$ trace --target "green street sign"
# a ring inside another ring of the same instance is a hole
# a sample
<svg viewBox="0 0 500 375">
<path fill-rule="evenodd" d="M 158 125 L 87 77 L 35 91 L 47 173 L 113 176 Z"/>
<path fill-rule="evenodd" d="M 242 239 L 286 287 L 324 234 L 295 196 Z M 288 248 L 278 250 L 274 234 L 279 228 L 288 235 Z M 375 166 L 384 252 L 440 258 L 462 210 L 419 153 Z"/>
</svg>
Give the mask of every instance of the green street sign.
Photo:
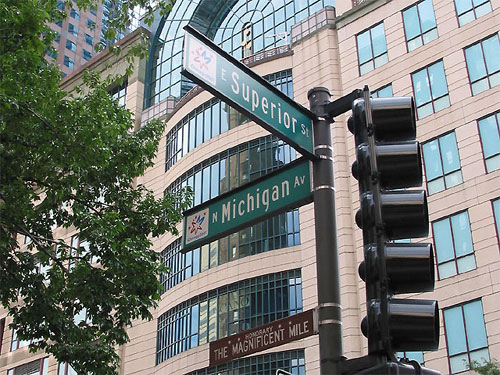
<svg viewBox="0 0 500 375">
<path fill-rule="evenodd" d="M 185 26 L 185 31 L 182 74 L 202 86 L 213 94 L 245 114 L 257 123 L 287 142 L 309 159 L 314 159 L 313 132 L 313 122 L 314 114 L 291 99 L 243 64 L 224 51 L 210 40 L 189 26 Z"/>
<path fill-rule="evenodd" d="M 313 198 L 312 193 L 310 162 L 304 158 L 300 158 L 286 166 L 256 180 L 195 207 L 184 213 L 183 234 L 183 253 L 208 243 L 252 224 L 263 220 L 268 217 L 305 204 L 312 202 Z"/>
</svg>

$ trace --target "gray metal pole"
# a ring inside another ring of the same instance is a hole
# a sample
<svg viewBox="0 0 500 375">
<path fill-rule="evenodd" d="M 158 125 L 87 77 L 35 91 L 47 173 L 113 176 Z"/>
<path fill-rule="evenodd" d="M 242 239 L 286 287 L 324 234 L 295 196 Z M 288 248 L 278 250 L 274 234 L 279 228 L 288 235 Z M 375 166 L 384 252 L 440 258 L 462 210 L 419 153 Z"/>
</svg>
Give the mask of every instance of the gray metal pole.
<svg viewBox="0 0 500 375">
<path fill-rule="evenodd" d="M 337 237 L 335 214 L 335 198 L 333 164 L 333 152 L 330 126 L 332 121 L 325 112 L 325 108 L 331 96 L 328 89 L 323 87 L 316 87 L 308 91 L 308 97 L 311 111 L 319 118 L 314 121 L 314 138 L 315 152 L 318 157 L 313 163 L 313 187 L 315 220 L 316 252 L 319 324 L 320 368 L 321 375 L 335 375 L 340 374 L 340 363 L 343 354 L 342 343 L 341 311 L 340 298 L 340 283 L 337 244 Z"/>
</svg>

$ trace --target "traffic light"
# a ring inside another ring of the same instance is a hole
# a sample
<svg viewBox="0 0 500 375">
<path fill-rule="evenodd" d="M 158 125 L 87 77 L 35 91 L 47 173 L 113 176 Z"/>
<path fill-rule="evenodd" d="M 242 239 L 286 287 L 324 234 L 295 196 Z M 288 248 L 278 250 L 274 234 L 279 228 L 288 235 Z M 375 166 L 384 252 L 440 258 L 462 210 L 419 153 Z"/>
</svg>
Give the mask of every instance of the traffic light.
<svg viewBox="0 0 500 375">
<path fill-rule="evenodd" d="M 393 298 L 395 294 L 432 291 L 434 287 L 434 262 L 432 245 L 428 243 L 394 243 L 393 240 L 423 237 L 428 235 L 429 223 L 425 190 L 404 190 L 422 185 L 422 173 L 420 148 L 416 138 L 415 104 L 412 97 L 371 98 L 366 86 L 361 97 L 352 103 L 352 115 L 349 120 L 349 130 L 355 135 L 356 159 L 351 171 L 359 183 L 360 209 L 356 214 L 356 223 L 363 230 L 364 259 L 359 268 L 360 277 L 366 282 L 367 314 L 361 325 L 363 333 L 368 339 L 368 355 L 389 358 L 388 366 L 394 358 L 395 351 L 437 350 L 439 337 L 439 318 L 437 301 L 431 300 Z"/>
</svg>

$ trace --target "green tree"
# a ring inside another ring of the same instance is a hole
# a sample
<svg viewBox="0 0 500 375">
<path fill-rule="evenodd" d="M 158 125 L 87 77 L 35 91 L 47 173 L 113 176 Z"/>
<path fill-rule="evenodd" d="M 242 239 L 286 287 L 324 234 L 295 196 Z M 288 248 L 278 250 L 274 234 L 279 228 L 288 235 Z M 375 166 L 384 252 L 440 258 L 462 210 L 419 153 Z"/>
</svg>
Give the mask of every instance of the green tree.
<svg viewBox="0 0 500 375">
<path fill-rule="evenodd" d="M 134 182 L 152 163 L 163 129 L 160 121 L 153 121 L 132 132 L 134 122 L 130 113 L 108 95 L 107 90 L 111 81 L 89 72 L 84 74 L 84 83 L 87 87 L 71 98 L 58 87 L 61 75 L 57 67 L 46 62 L 43 57 L 54 37 L 46 23 L 65 16 L 57 9 L 56 0 L 0 0 L 0 301 L 13 319 L 12 328 L 16 328 L 19 338 L 31 341 L 30 350 L 42 349 L 52 354 L 61 362 L 69 362 L 78 373 L 116 374 L 119 363 L 116 347 L 128 341 L 126 329 L 134 319 L 151 319 L 150 309 L 155 307 L 161 293 L 158 275 L 162 270 L 157 253 L 152 250 L 151 239 L 168 231 L 174 233 L 182 211 L 189 206 L 190 194 L 185 192 L 158 198 L 151 191 Z M 88 249 L 76 249 L 52 235 L 55 226 L 77 231 L 81 241 L 88 243 Z M 126 17 L 130 8 L 146 1 L 129 1 L 126 9 L 121 9 L 114 27 L 126 25 Z M 18 242 L 26 236 L 31 240 L 27 249 Z M 79 1 L 80 8 L 97 5 L 89 1 Z M 88 319 L 74 318 L 85 313 Z"/>
<path fill-rule="evenodd" d="M 498 362 L 494 361 L 492 361 L 482 364 L 476 361 L 472 361 L 469 367 L 472 370 L 480 375 L 500 375 L 500 366 Z"/>
</svg>

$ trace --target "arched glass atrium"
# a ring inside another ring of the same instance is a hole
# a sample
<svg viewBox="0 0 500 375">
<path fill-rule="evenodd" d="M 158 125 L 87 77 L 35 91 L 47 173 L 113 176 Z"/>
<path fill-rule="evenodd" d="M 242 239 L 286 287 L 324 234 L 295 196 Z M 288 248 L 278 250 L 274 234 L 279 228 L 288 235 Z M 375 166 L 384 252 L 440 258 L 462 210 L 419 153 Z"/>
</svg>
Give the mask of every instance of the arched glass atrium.
<svg viewBox="0 0 500 375">
<path fill-rule="evenodd" d="M 292 25 L 299 22 L 327 5 L 334 6 L 334 0 L 217 0 L 183 1 L 177 0 L 169 14 L 161 20 L 154 34 L 146 76 L 145 108 L 171 97 L 179 99 L 194 85 L 189 80 L 181 76 L 182 51 L 184 32 L 183 27 L 188 23 L 213 40 L 225 50 L 238 59 L 251 55 L 263 50 L 281 46 L 288 44 L 288 37 Z"/>
</svg>

